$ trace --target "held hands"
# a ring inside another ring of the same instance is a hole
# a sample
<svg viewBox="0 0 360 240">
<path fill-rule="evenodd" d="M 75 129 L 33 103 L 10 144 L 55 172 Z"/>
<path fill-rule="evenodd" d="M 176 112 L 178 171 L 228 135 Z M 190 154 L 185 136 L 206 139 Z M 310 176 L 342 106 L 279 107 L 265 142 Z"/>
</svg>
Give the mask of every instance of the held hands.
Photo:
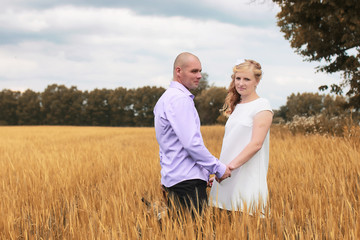
<svg viewBox="0 0 360 240">
<path fill-rule="evenodd" d="M 216 176 L 209 178 L 209 179 L 207 183 L 207 187 L 210 187 L 211 188 L 213 184 L 214 179 L 218 182 L 220 183 L 225 179 L 229 177 L 231 177 L 231 171 L 235 169 L 233 168 L 229 165 L 227 165 L 226 168 L 225 172 L 221 178 L 215 177 Z"/>
<path fill-rule="evenodd" d="M 226 166 L 226 170 L 225 172 L 221 178 L 217 178 L 216 176 L 216 181 L 218 181 L 220 183 L 225 179 L 229 177 L 231 177 L 231 172 L 232 170 L 229 166 L 229 165 Z"/>
</svg>

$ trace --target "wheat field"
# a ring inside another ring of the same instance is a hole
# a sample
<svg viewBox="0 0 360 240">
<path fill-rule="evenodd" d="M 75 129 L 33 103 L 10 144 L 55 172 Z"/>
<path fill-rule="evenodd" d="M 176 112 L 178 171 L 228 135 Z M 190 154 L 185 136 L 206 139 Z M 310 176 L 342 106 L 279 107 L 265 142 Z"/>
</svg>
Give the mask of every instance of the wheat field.
<svg viewBox="0 0 360 240">
<path fill-rule="evenodd" d="M 355 134 L 343 138 L 314 135 L 291 135 L 287 129 L 273 125 L 271 130 L 270 147 L 270 162 L 268 176 L 270 214 L 265 218 L 245 214 L 229 213 L 207 208 L 202 219 L 198 218 L 193 219 L 187 214 L 174 218 L 174 215 L 164 215 L 159 223 L 156 209 L 147 206 L 140 200 L 144 198 L 160 209 L 164 205 L 160 187 L 160 170 L 157 145 L 154 128 L 67 127 L 41 126 L 39 127 L 0 127 L 0 214 L 0 239 L 7 239 L 360 239 L 359 195 L 360 185 L 360 135 Z M 217 158 L 220 154 L 224 126 L 211 126 L 202 128 L 205 145 Z"/>
</svg>

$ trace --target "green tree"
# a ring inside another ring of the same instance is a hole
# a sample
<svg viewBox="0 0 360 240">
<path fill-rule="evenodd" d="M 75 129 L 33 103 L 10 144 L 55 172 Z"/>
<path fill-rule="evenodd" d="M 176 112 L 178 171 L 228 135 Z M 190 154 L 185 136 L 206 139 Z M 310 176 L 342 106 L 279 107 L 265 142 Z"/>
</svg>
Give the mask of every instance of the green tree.
<svg viewBox="0 0 360 240">
<path fill-rule="evenodd" d="M 40 97 L 40 93 L 35 92 L 29 89 L 23 93 L 19 96 L 17 108 L 16 113 L 18 117 L 18 124 L 21 125 L 37 125 L 42 123 L 41 114 Z"/>
<path fill-rule="evenodd" d="M 154 117 L 153 110 L 156 103 L 162 94 L 164 93 L 165 89 L 161 87 L 156 87 L 144 86 L 146 87 L 139 88 L 134 91 L 133 99 L 134 121 L 136 126 L 153 126 L 154 124 Z"/>
<path fill-rule="evenodd" d="M 95 89 L 89 93 L 88 94 L 87 102 L 86 103 L 86 107 L 87 123 L 94 126 L 110 126 L 111 112 L 111 107 L 109 101 L 111 95 L 113 90 L 109 90 L 104 88 L 105 89 Z"/>
<path fill-rule="evenodd" d="M 83 106 L 84 99 L 81 91 L 77 90 L 77 88 L 73 86 L 70 89 L 63 85 L 52 84 L 47 87 L 41 95 L 41 99 L 42 109 L 44 120 L 44 124 L 57 125 L 80 125 L 82 121 L 84 111 Z"/>
<path fill-rule="evenodd" d="M 286 115 L 287 119 L 291 120 L 295 115 L 309 117 L 320 113 L 323 107 L 322 100 L 322 96 L 317 93 L 301 93 L 303 94 L 297 93 L 296 96 L 293 92 L 288 98 L 287 96 L 287 101 L 286 105 L 287 109 Z"/>
<path fill-rule="evenodd" d="M 124 88 L 120 87 L 119 87 L 110 93 L 109 99 L 109 103 L 111 107 L 111 116 L 110 122 L 111 126 L 133 126 L 134 124 L 134 117 L 133 100 L 132 102 L 133 96 L 133 90 L 128 90 Z"/>
<path fill-rule="evenodd" d="M 202 124 L 207 125 L 211 125 L 217 123 L 217 120 L 220 115 L 220 110 L 223 106 L 227 92 L 226 88 L 222 87 L 217 87 L 213 86 L 209 88 L 202 91 L 195 99 L 195 104 L 198 111 L 201 123 Z"/>
<path fill-rule="evenodd" d="M 282 106 L 281 106 L 279 110 L 274 110 L 273 123 L 281 123 L 288 121 L 287 116 L 288 109 L 286 105 Z"/>
<path fill-rule="evenodd" d="M 66 106 L 66 108 L 64 118 L 64 124 L 69 125 L 85 125 L 83 124 L 85 117 L 85 108 L 84 104 L 87 100 L 85 96 L 82 91 L 78 90 L 77 87 L 73 86 L 66 91 L 65 90 L 63 97 L 63 101 Z"/>
<path fill-rule="evenodd" d="M 62 115 L 63 117 L 63 105 L 61 99 L 61 93 L 66 87 L 63 85 L 58 86 L 57 84 L 53 84 L 48 86 L 47 87 L 41 95 L 42 110 L 43 118 L 43 123 L 47 125 L 59 125 L 63 124 Z"/>
<path fill-rule="evenodd" d="M 360 110 L 360 75 L 359 71 L 360 65 L 360 5 L 358 0 L 300 0 L 296 1 L 290 0 L 272 0 L 280 6 L 281 10 L 277 15 L 278 21 L 278 25 L 284 34 L 285 39 L 289 40 L 292 48 L 299 54 L 305 57 L 306 61 L 318 61 L 325 64 L 317 67 L 318 71 L 330 73 L 340 72 L 343 77 L 342 83 L 330 85 L 331 91 L 338 94 L 342 92 L 345 87 L 349 87 L 349 91 L 346 94 L 350 97 L 349 104 Z M 327 85 L 318 88 L 321 90 L 329 89 Z"/>
<path fill-rule="evenodd" d="M 18 118 L 16 112 L 18 103 L 18 99 L 20 95 L 20 92 L 18 91 L 13 92 L 13 91 L 6 89 L 5 89 L 0 92 L 0 125 L 17 125 L 18 123 Z"/>
<path fill-rule="evenodd" d="M 322 113 L 323 113 L 327 116 L 339 116 L 344 113 L 347 105 L 346 99 L 342 96 L 333 96 L 327 95 L 323 97 L 323 108 Z"/>
</svg>

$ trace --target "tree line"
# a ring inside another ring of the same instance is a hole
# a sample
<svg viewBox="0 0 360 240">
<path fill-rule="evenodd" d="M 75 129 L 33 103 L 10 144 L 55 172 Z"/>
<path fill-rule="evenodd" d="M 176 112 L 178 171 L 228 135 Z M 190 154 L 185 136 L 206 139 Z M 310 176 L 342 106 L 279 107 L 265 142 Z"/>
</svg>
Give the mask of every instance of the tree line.
<svg viewBox="0 0 360 240">
<path fill-rule="evenodd" d="M 152 108 L 165 89 L 157 87 L 151 87 L 147 86 L 136 89 L 128 89 L 120 87 L 113 90 L 109 89 L 95 89 L 91 91 L 82 91 L 73 86 L 69 88 L 63 85 L 51 84 L 42 92 L 35 92 L 29 89 L 22 93 L 5 89 L 0 92 L 0 125 L 67 125 L 90 126 L 151 126 L 153 122 Z"/>
<path fill-rule="evenodd" d="M 134 89 L 128 89 L 121 87 L 114 89 L 95 89 L 91 91 L 82 91 L 73 86 L 69 88 L 63 85 L 51 84 L 42 92 L 35 92 L 29 89 L 24 92 L 14 91 L 5 89 L 0 92 L 0 125 L 63 125 L 86 126 L 130 126 L 149 127 L 153 126 L 153 108 L 165 89 L 161 87 L 153 87 L 147 86 Z M 320 114 L 332 117 L 350 113 L 351 106 L 346 98 L 342 96 L 334 96 L 316 93 L 294 93 L 287 97 L 287 102 L 278 110 L 274 110 L 274 123 L 280 123 L 291 122 L 294 116 L 308 117 Z M 209 86 L 206 73 L 203 78 L 200 82 L 199 87 L 193 91 L 195 103 L 202 125 L 225 124 L 226 118 L 218 111 L 222 108 L 227 91 L 224 87 Z M 354 117 L 359 116 L 359 111 L 352 110 Z"/>
<path fill-rule="evenodd" d="M 282 123 L 291 122 L 295 116 L 302 117 L 308 117 L 317 116 L 320 114 L 330 119 L 334 117 L 353 115 L 352 116 L 357 123 L 359 120 L 359 115 L 360 111 L 355 109 L 349 102 L 349 99 L 343 96 L 339 95 L 331 95 L 327 94 L 311 93 L 306 92 L 304 93 L 293 93 L 287 97 L 287 101 L 285 105 L 281 106 L 279 109 L 274 111 L 274 123 Z"/>
<path fill-rule="evenodd" d="M 0 92 L 0 125 L 63 125 L 86 126 L 133 126 L 144 127 L 153 126 L 153 109 L 158 99 L 163 93 L 166 90 L 162 87 L 146 86 L 134 89 L 128 89 L 121 87 L 114 89 L 95 89 L 91 91 L 82 91 L 73 86 L 69 88 L 63 85 L 51 84 L 42 92 L 36 92 L 29 89 L 24 92 L 14 91 L 5 89 Z M 207 79 L 208 75 L 204 73 L 198 88 L 192 93 L 196 96 L 195 104 L 200 116 L 201 123 L 205 125 L 215 124 L 221 120 L 219 109 L 222 107 L 227 92 L 225 88 L 209 86 Z"/>
</svg>

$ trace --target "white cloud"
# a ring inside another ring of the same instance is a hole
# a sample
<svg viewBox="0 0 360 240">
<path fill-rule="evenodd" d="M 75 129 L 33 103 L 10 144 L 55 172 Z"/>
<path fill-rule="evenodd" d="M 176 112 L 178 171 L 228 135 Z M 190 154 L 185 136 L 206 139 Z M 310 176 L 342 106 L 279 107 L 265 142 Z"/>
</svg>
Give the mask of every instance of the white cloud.
<svg viewBox="0 0 360 240">
<path fill-rule="evenodd" d="M 313 83 L 313 79 L 309 78 L 306 78 L 302 76 L 293 76 L 293 74 L 290 74 L 285 76 L 283 75 L 278 75 L 274 77 L 275 83 L 279 85 L 280 87 L 283 86 L 289 86 L 290 84 L 299 85 L 306 85 L 311 84 Z"/>
</svg>

